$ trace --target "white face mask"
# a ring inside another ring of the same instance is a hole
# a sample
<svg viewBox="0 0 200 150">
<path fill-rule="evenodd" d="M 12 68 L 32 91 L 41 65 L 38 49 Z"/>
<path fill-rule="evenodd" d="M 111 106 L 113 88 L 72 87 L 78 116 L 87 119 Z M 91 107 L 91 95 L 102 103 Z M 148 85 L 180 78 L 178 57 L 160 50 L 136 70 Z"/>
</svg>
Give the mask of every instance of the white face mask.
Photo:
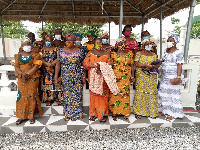
<svg viewBox="0 0 200 150">
<path fill-rule="evenodd" d="M 170 48 L 174 46 L 173 42 L 167 42 L 167 48 Z"/>
<path fill-rule="evenodd" d="M 23 49 L 25 52 L 31 52 L 31 46 L 24 46 Z"/>
<path fill-rule="evenodd" d="M 55 39 L 57 40 L 61 40 L 61 35 L 55 35 Z"/>
</svg>

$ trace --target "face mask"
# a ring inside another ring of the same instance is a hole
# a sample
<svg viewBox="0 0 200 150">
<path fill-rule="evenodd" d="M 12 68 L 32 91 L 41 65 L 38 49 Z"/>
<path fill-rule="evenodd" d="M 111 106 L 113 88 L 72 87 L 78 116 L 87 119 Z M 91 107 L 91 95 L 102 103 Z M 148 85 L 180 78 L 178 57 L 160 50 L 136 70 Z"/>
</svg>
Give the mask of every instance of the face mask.
<svg viewBox="0 0 200 150">
<path fill-rule="evenodd" d="M 108 44 L 108 40 L 106 39 L 102 39 L 102 43 L 104 44 Z"/>
<path fill-rule="evenodd" d="M 66 43 L 66 45 L 69 49 L 70 48 L 72 47 L 70 43 Z"/>
<path fill-rule="evenodd" d="M 81 41 L 75 41 L 76 45 L 81 45 Z"/>
<path fill-rule="evenodd" d="M 102 45 L 95 45 L 95 48 L 99 49 L 101 46 Z"/>
<path fill-rule="evenodd" d="M 31 52 L 31 46 L 24 46 L 23 49 L 25 52 Z"/>
<path fill-rule="evenodd" d="M 51 42 L 49 41 L 45 41 L 45 45 L 48 47 L 52 46 L 51 45 Z"/>
<path fill-rule="evenodd" d="M 55 39 L 57 40 L 61 40 L 61 35 L 55 35 Z"/>
<path fill-rule="evenodd" d="M 151 50 L 152 46 L 152 45 L 147 46 L 149 45 L 145 46 L 145 49 L 149 51 Z"/>
<path fill-rule="evenodd" d="M 131 32 L 124 32 L 125 37 L 126 36 L 130 36 Z"/>
<path fill-rule="evenodd" d="M 148 36 L 144 37 L 142 38 L 144 39 L 150 39 L 150 37 Z"/>
<path fill-rule="evenodd" d="M 173 42 L 167 42 L 167 48 L 170 48 L 174 46 Z"/>
</svg>

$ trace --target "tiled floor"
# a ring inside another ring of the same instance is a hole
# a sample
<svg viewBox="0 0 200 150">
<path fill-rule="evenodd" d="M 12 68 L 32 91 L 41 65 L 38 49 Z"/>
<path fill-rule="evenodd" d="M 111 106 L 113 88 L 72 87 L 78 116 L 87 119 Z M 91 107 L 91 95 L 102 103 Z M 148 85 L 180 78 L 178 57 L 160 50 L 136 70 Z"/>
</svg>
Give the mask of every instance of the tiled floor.
<svg viewBox="0 0 200 150">
<path fill-rule="evenodd" d="M 97 120 L 93 122 L 89 120 L 88 111 L 89 107 L 84 107 L 84 118 L 80 120 L 74 121 L 64 121 L 64 116 L 62 110 L 62 106 L 55 106 L 55 104 L 54 104 L 50 107 L 45 106 L 45 104 L 42 104 L 44 114 L 42 117 L 38 117 L 37 113 L 35 116 L 36 120 L 35 124 L 32 125 L 28 120 L 23 122 L 22 124 L 18 125 L 15 123 L 17 119 L 15 115 L 15 110 L 0 110 L 0 133 L 20 133 L 43 132 L 49 132 L 73 130 L 78 130 L 85 129 L 83 130 L 98 129 L 96 130 L 103 129 L 126 128 L 133 128 L 156 127 L 183 127 L 196 126 L 200 126 L 200 113 L 194 112 L 185 111 L 185 117 L 182 119 L 176 119 L 171 121 L 166 121 L 164 116 L 159 117 L 155 119 L 144 117 L 138 120 L 136 119 L 135 118 L 133 114 L 130 115 L 128 120 L 123 120 L 123 116 L 119 116 L 117 121 L 113 121 L 111 114 L 110 115 L 106 123 L 101 123 Z M 183 108 L 189 110 L 194 110 L 194 108 Z"/>
</svg>

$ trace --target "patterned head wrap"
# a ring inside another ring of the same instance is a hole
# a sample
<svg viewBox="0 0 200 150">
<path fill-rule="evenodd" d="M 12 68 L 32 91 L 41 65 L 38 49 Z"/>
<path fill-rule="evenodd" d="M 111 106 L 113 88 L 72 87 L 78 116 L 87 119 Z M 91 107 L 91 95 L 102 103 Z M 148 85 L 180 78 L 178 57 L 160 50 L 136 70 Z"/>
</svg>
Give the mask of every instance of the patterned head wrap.
<svg viewBox="0 0 200 150">
<path fill-rule="evenodd" d="M 30 42 L 31 44 L 31 40 L 27 37 L 24 37 L 21 42 L 21 44 L 24 44 L 26 42 Z"/>
<path fill-rule="evenodd" d="M 88 31 L 87 34 L 87 38 L 89 34 L 90 36 L 90 34 L 94 36 L 94 38 L 98 38 L 97 37 L 93 31 Z"/>
<path fill-rule="evenodd" d="M 81 34 L 76 34 L 75 37 L 80 37 L 82 41 L 82 37 L 83 38 Z"/>
<path fill-rule="evenodd" d="M 172 37 L 175 41 L 177 43 L 179 43 L 179 37 L 176 35 L 174 34 L 169 37 Z"/>
<path fill-rule="evenodd" d="M 151 40 L 149 39 L 145 39 L 142 41 L 142 45 L 143 45 L 147 42 Z"/>
<path fill-rule="evenodd" d="M 73 34 L 69 33 L 63 37 L 65 37 L 65 39 L 69 37 L 71 37 L 75 42 L 76 40 L 76 38 Z"/>
<path fill-rule="evenodd" d="M 109 37 L 109 34 L 107 33 L 102 33 L 101 38 L 103 38 L 105 36 Z"/>
</svg>

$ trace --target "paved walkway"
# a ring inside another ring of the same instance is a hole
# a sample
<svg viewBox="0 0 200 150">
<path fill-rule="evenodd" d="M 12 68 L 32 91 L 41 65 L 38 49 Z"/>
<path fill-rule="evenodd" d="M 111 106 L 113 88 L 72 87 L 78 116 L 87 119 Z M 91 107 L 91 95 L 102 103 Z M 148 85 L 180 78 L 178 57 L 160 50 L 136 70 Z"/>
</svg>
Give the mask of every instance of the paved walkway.
<svg viewBox="0 0 200 150">
<path fill-rule="evenodd" d="M 135 119 L 134 114 L 131 114 L 128 119 L 129 120 L 125 120 L 124 121 L 123 116 L 119 116 L 117 121 L 113 121 L 111 114 L 110 115 L 107 120 L 106 123 L 101 123 L 97 120 L 93 122 L 94 121 L 89 121 L 88 111 L 89 107 L 84 107 L 84 115 L 83 119 L 75 121 L 64 121 L 63 117 L 64 118 L 62 106 L 54 106 L 55 104 L 52 106 L 45 106 L 45 104 L 42 104 L 42 106 L 44 114 L 42 117 L 38 117 L 36 113 L 35 117 L 36 115 L 36 120 L 35 124 L 31 124 L 28 120 L 23 122 L 22 124 L 18 125 L 15 123 L 17 119 L 15 115 L 15 110 L 0 110 L 0 133 L 30 133 L 35 132 L 37 133 L 42 132 L 59 131 L 82 130 L 90 130 L 95 129 L 93 130 L 108 129 L 113 129 L 118 128 L 116 129 L 131 128 L 139 128 L 156 127 L 160 128 L 169 127 L 183 127 L 200 126 L 200 113 L 194 112 L 185 112 L 185 117 L 182 119 L 176 119 L 171 121 L 166 121 L 164 116 L 159 117 L 155 119 L 150 118 L 146 117 L 142 117 L 141 119 Z M 195 110 L 195 108 L 185 108 L 183 109 L 191 110 Z"/>
</svg>

